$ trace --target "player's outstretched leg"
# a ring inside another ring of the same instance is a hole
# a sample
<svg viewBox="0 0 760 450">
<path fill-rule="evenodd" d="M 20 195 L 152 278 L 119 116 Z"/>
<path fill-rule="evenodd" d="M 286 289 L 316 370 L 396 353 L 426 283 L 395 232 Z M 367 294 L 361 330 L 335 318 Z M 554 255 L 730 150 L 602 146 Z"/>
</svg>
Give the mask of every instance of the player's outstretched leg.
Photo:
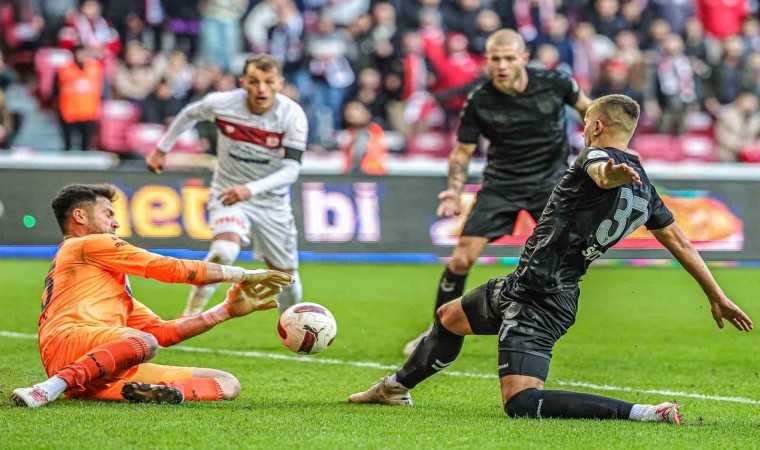
<svg viewBox="0 0 760 450">
<path fill-rule="evenodd" d="M 528 388 L 516 393 L 508 398 L 505 405 L 505 412 L 511 417 L 548 418 L 626 420 L 632 420 L 646 422 L 660 422 L 676 424 L 681 424 L 680 404 L 672 402 L 667 402 L 657 405 L 645 405 L 633 404 L 612 398 L 590 394 L 555 390 L 542 390 L 534 388 Z"/>
<path fill-rule="evenodd" d="M 132 367 L 152 358 L 158 349 L 158 344 L 154 337 L 141 332 L 139 336 L 130 336 L 116 341 L 101 345 L 89 351 L 82 357 L 58 370 L 52 378 L 31 387 L 15 389 L 11 398 L 17 406 L 38 407 L 51 402 L 66 391 L 73 389 L 83 389 L 85 384 L 109 374 Z"/>
<path fill-rule="evenodd" d="M 482 237 L 464 236 L 460 240 L 452 255 L 450 262 L 446 267 L 439 282 L 437 292 L 434 313 L 443 305 L 462 296 L 469 271 L 477 259 L 482 253 L 488 241 L 487 239 Z M 403 354 L 410 355 L 422 340 L 432 329 L 432 323 L 431 326 L 414 339 L 405 344 Z"/>
<path fill-rule="evenodd" d="M 240 244 L 231 240 L 219 239 L 212 241 L 209 252 L 204 259 L 205 261 L 223 265 L 230 265 L 234 263 L 240 252 Z M 220 285 L 218 283 L 201 286 L 193 286 L 189 294 L 186 307 L 180 317 L 189 317 L 197 315 L 201 313 Z"/>
<path fill-rule="evenodd" d="M 426 379 L 451 365 L 457 357 L 462 347 L 464 340 L 464 335 L 455 334 L 444 326 L 444 322 L 449 325 L 467 320 L 461 307 L 461 301 L 457 300 L 439 309 L 431 331 L 421 342 L 401 369 L 389 377 L 384 377 L 366 391 L 351 395 L 348 400 L 352 403 L 379 403 L 393 405 L 412 405 L 412 399 L 408 391 Z"/>
</svg>

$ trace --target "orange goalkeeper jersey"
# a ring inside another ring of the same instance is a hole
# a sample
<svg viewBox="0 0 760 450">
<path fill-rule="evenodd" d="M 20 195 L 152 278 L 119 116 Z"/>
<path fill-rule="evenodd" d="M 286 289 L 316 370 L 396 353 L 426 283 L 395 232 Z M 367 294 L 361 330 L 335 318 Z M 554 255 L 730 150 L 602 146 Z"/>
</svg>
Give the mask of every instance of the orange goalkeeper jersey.
<svg viewBox="0 0 760 450">
<path fill-rule="evenodd" d="M 74 326 L 81 325 L 116 327 L 129 326 L 140 329 L 134 321 L 147 322 L 157 318 L 145 306 L 134 300 L 127 275 L 134 275 L 171 283 L 203 284 L 207 273 L 205 262 L 184 260 L 158 255 L 132 245 L 112 234 L 94 234 L 86 236 L 66 239 L 60 246 L 45 281 L 45 287 L 42 298 L 42 312 L 39 319 L 39 343 L 42 350 L 48 341 Z"/>
</svg>

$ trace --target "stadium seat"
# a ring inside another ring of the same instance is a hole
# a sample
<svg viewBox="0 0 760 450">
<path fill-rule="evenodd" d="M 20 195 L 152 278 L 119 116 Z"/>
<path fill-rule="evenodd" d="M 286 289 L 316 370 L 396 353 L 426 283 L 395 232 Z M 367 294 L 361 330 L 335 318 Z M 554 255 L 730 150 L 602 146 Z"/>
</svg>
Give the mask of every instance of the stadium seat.
<svg viewBox="0 0 760 450">
<path fill-rule="evenodd" d="M 128 101 L 122 100 L 108 100 L 104 102 L 101 118 L 99 121 L 99 138 L 100 148 L 107 151 L 119 153 L 135 151 L 127 138 L 127 134 L 129 127 L 139 121 L 140 112 L 138 107 L 134 104 Z"/>
<path fill-rule="evenodd" d="M 133 150 L 143 156 L 146 156 L 155 149 L 166 129 L 165 125 L 152 123 L 137 123 L 130 126 L 127 131 L 127 138 Z M 200 153 L 203 151 L 196 129 L 191 129 L 180 136 L 172 151 L 186 153 Z"/>
<path fill-rule="evenodd" d="M 715 143 L 713 137 L 701 134 L 697 135 L 687 134 L 679 139 L 680 143 L 681 151 L 684 160 L 691 160 L 705 162 L 715 162 L 717 159 L 715 152 Z"/>
<path fill-rule="evenodd" d="M 411 156 L 428 156 L 438 158 L 448 158 L 451 151 L 453 142 L 452 135 L 439 132 L 426 132 L 412 135 L 407 138 L 407 154 Z"/>
<path fill-rule="evenodd" d="M 681 152 L 681 146 L 679 140 L 669 135 L 655 134 L 648 134 L 642 133 L 637 135 L 631 144 L 631 148 L 638 152 L 641 155 L 643 162 L 655 160 L 660 161 L 679 161 L 683 159 Z"/>
<path fill-rule="evenodd" d="M 36 77 L 35 93 L 43 103 L 47 103 L 52 100 L 55 78 L 58 69 L 72 60 L 73 56 L 69 50 L 60 48 L 41 48 L 36 52 L 34 61 Z"/>
</svg>

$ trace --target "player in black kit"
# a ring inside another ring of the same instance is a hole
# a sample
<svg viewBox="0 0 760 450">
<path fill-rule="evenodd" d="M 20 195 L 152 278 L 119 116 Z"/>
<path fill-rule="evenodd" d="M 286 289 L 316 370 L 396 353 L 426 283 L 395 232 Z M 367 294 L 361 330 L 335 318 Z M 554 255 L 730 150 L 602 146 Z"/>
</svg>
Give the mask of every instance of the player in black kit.
<svg viewBox="0 0 760 450">
<path fill-rule="evenodd" d="M 467 274 L 488 243 L 513 232 L 519 211 L 526 210 L 537 221 L 552 190 L 567 168 L 569 146 L 567 141 L 565 105 L 573 106 L 583 117 L 590 102 L 572 77 L 560 71 L 526 68 L 529 57 L 522 37 L 513 30 L 503 29 L 491 35 L 486 44 L 487 69 L 491 79 L 474 89 L 462 111 L 457 144 L 449 159 L 448 188 L 439 194 L 440 205 L 436 211 L 439 216 L 448 217 L 460 215 L 460 196 L 467 179 L 469 161 L 481 135 L 490 141 L 482 187 L 470 212 L 459 241 L 439 282 L 435 309 L 463 294 Z M 429 330 L 405 345 L 404 353 L 409 355 Z"/>
<path fill-rule="evenodd" d="M 750 331 L 753 327 L 751 319 L 723 293 L 699 254 L 686 238 L 651 184 L 636 154 L 627 149 L 639 115 L 639 105 L 627 96 L 609 95 L 592 102 L 585 116 L 584 142 L 587 146 L 554 189 L 533 233 L 527 242 L 516 270 L 507 276 L 496 278 L 439 308 L 433 328 L 399 371 L 382 379 L 368 390 L 348 397 L 350 402 L 412 405 L 410 389 L 451 364 L 458 355 L 466 334 L 499 335 L 499 374 L 505 411 L 510 417 L 622 419 L 680 424 L 679 404 L 668 402 L 657 405 L 642 405 L 590 394 L 543 389 L 554 344 L 575 322 L 580 280 L 593 260 L 641 225 L 645 225 L 665 248 L 669 250 L 700 285 L 709 301 L 713 318 L 721 329 L 725 319 L 741 331 Z"/>
</svg>

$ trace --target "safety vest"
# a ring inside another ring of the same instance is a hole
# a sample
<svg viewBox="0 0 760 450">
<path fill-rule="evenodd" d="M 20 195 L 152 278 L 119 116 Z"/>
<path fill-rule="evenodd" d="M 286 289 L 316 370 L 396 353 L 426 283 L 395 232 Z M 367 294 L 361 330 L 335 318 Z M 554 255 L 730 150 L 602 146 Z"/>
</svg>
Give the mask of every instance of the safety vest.
<svg viewBox="0 0 760 450">
<path fill-rule="evenodd" d="M 371 122 L 362 131 L 348 130 L 351 135 L 348 143 L 343 147 L 342 151 L 344 155 L 344 168 L 343 173 L 349 173 L 352 169 L 354 165 L 354 146 L 358 144 L 357 139 L 358 134 L 364 132 L 367 139 L 363 146 L 359 162 L 359 167 L 364 174 L 373 175 L 383 175 L 387 173 L 386 161 L 387 157 L 387 140 L 383 129 L 377 123 Z"/>
<path fill-rule="evenodd" d="M 59 107 L 63 120 L 67 123 L 89 121 L 94 121 L 99 118 L 102 104 L 103 74 L 103 68 L 99 61 L 90 59 L 85 62 L 82 69 L 74 62 L 61 68 L 58 73 L 59 79 Z"/>
</svg>

